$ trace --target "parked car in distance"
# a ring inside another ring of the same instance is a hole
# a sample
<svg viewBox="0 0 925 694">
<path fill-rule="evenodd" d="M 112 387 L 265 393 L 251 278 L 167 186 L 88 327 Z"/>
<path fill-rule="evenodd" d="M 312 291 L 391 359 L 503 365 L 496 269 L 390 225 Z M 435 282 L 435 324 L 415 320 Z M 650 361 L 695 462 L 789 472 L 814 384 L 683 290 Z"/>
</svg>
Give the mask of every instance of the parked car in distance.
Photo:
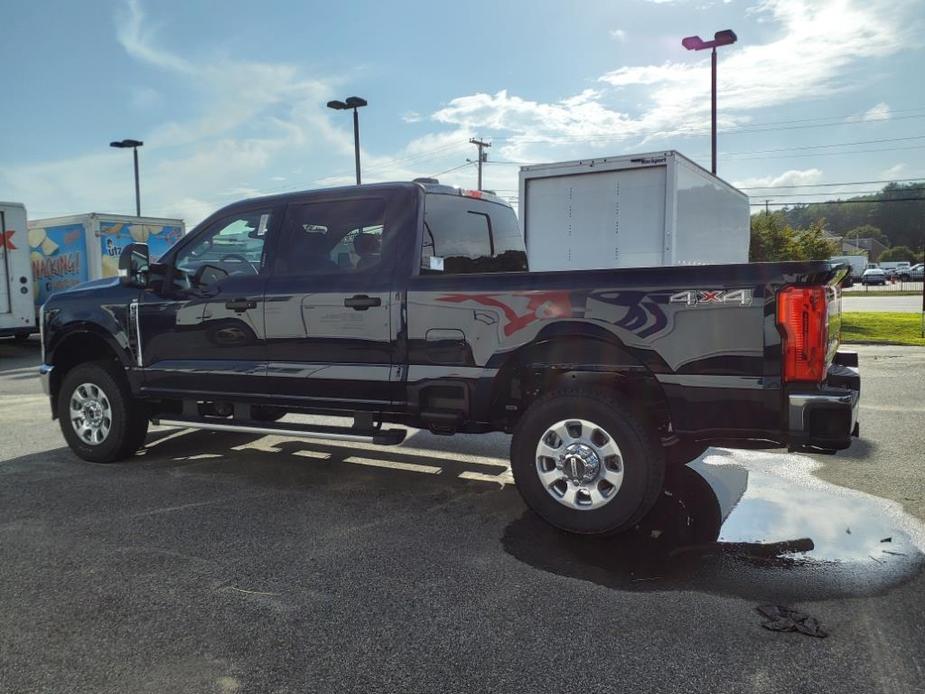
<svg viewBox="0 0 925 694">
<path fill-rule="evenodd" d="M 925 276 L 925 264 L 920 263 L 909 268 L 901 270 L 899 274 L 899 278 L 906 281 L 922 281 Z"/>
<path fill-rule="evenodd" d="M 378 184 L 302 192 L 242 201 L 217 211 L 154 262 L 145 243 L 130 243 L 120 254 L 119 275 L 56 293 L 42 306 L 42 381 L 71 450 L 89 462 L 111 462 L 131 457 L 144 442 L 149 421 L 178 427 L 377 444 L 400 444 L 408 432 L 385 423 L 428 429 L 437 434 L 509 432 L 514 482 L 527 504 L 550 524 L 575 533 L 602 534 L 632 528 L 661 495 L 667 465 L 684 465 L 713 445 L 833 452 L 847 448 L 856 434 L 860 385 L 856 353 L 840 351 L 840 281 L 847 269 L 820 261 L 531 272 L 513 208 L 489 193 L 448 188 L 428 178 L 422 182 Z M 351 416 L 354 426 L 336 427 L 277 421 L 290 413 Z"/>
<path fill-rule="evenodd" d="M 884 270 L 877 268 L 870 268 L 865 270 L 862 276 L 861 281 L 863 285 L 885 285 L 887 280 L 887 275 Z"/>
</svg>

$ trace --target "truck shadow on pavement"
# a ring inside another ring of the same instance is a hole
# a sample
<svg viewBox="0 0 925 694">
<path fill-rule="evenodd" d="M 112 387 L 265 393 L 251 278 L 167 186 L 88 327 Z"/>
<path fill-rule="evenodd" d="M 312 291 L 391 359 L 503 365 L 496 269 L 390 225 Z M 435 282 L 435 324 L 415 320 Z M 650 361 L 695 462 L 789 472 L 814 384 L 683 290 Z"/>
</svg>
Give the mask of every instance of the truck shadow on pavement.
<svg viewBox="0 0 925 694">
<path fill-rule="evenodd" d="M 109 494 L 132 509 L 132 518 L 153 516 L 193 507 L 236 503 L 244 514 L 254 507 L 286 502 L 305 510 L 332 503 L 326 517 L 332 526 L 348 525 L 358 517 L 374 516 L 377 522 L 398 526 L 398 532 L 436 535 L 474 528 L 484 534 L 498 533 L 505 553 L 538 570 L 623 591 L 686 590 L 735 595 L 754 600 L 803 601 L 882 593 L 917 576 L 925 566 L 920 529 L 894 503 L 824 483 L 809 474 L 816 463 L 799 455 L 785 467 L 779 454 L 711 449 L 705 456 L 671 472 L 656 506 L 636 528 L 612 538 L 579 537 L 556 530 L 525 509 L 514 488 L 505 456 L 507 437 L 470 441 L 482 454 L 464 453 L 445 439 L 413 434 L 404 446 L 391 448 L 192 430 L 163 430 L 150 433 L 145 448 L 129 462 L 103 466 L 77 461 L 66 448 L 6 462 L 4 475 L 83 478 L 81 484 L 105 486 Z"/>
</svg>

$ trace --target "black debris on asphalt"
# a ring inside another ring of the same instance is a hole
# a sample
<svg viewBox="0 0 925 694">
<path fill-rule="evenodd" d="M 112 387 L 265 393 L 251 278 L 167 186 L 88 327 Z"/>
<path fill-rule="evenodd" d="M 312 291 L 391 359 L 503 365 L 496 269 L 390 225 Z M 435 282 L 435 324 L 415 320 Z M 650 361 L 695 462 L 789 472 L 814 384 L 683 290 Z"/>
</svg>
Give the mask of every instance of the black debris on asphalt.
<svg viewBox="0 0 925 694">
<path fill-rule="evenodd" d="M 783 606 L 767 605 L 761 605 L 756 608 L 758 612 L 768 619 L 760 625 L 767 630 L 782 632 L 798 632 L 808 636 L 820 638 L 826 638 L 829 634 L 821 626 L 817 619 L 797 610 Z"/>
</svg>

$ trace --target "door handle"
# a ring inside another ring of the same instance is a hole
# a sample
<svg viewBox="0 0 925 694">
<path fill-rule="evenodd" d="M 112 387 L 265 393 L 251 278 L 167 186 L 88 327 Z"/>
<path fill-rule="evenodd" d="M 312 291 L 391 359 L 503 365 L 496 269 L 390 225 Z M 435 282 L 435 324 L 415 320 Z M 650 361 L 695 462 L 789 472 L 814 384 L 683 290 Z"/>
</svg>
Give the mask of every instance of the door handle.
<svg viewBox="0 0 925 694">
<path fill-rule="evenodd" d="M 225 307 L 236 312 L 243 312 L 249 309 L 256 309 L 257 305 L 256 301 L 244 298 L 238 298 L 226 302 Z"/>
<path fill-rule="evenodd" d="M 380 306 L 382 302 L 380 297 L 371 297 L 367 295 L 357 295 L 344 299 L 344 306 L 357 310 L 364 311 L 371 307 Z"/>
</svg>

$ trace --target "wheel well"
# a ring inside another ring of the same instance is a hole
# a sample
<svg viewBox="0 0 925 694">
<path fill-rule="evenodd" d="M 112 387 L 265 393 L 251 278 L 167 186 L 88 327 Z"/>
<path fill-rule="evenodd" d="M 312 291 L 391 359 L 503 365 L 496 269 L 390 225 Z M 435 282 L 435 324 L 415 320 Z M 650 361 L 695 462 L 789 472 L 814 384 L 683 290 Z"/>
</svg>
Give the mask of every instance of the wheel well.
<svg viewBox="0 0 925 694">
<path fill-rule="evenodd" d="M 112 348 L 103 338 L 90 332 L 76 332 L 64 338 L 55 348 L 52 363 L 53 369 L 51 373 L 50 388 L 53 416 L 57 410 L 57 397 L 61 384 L 69 371 L 77 365 L 90 361 L 109 359 L 121 367 L 121 363 L 116 352 Z"/>
<path fill-rule="evenodd" d="M 650 370 L 618 343 L 603 339 L 584 336 L 555 338 L 526 346 L 511 355 L 500 369 L 495 379 L 490 408 L 493 419 L 504 423 L 504 428 L 512 429 L 521 415 L 538 396 L 565 385 L 581 385 L 623 394 L 634 413 L 653 427 L 661 437 L 667 436 L 670 425 L 670 410 L 663 391 Z"/>
</svg>

